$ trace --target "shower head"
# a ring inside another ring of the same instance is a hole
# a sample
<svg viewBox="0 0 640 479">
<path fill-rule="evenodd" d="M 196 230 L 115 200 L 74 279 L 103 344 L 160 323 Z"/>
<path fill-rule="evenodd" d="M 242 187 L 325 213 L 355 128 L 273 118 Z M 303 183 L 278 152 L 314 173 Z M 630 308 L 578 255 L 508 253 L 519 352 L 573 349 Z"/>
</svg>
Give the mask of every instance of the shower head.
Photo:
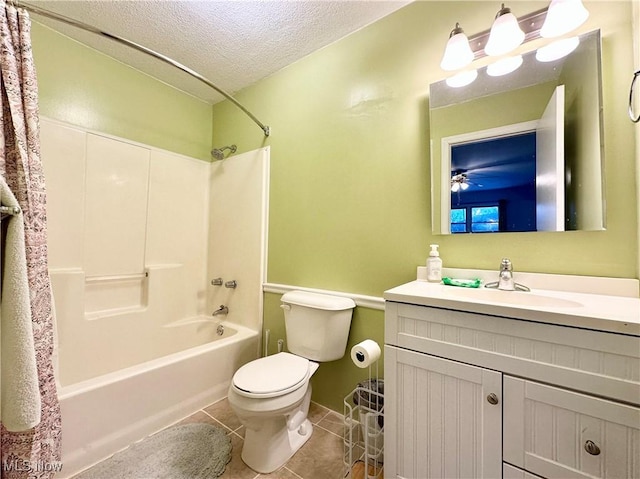
<svg viewBox="0 0 640 479">
<path fill-rule="evenodd" d="M 214 160 L 217 161 L 224 159 L 230 155 L 236 152 L 237 148 L 235 144 L 230 146 L 225 146 L 221 148 L 214 148 L 211 152 L 211 154 Z M 229 150 L 229 154 L 228 152 L 225 156 L 225 150 Z"/>
</svg>

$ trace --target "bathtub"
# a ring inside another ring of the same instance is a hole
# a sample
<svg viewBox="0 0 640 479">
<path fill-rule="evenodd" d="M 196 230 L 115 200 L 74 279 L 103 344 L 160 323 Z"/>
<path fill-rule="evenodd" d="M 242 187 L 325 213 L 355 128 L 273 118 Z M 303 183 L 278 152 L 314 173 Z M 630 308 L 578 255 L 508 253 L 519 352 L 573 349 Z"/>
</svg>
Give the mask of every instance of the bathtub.
<svg viewBox="0 0 640 479">
<path fill-rule="evenodd" d="M 173 423 L 226 396 L 231 377 L 240 366 L 256 358 L 259 350 L 259 333 L 238 324 L 223 322 L 224 335 L 212 342 L 88 380 L 60 388 L 59 393 L 63 421 L 62 450 L 63 471 L 56 478 L 67 478 L 124 448 L 130 444 Z M 176 323 L 167 326 L 181 329 L 185 324 Z"/>
</svg>

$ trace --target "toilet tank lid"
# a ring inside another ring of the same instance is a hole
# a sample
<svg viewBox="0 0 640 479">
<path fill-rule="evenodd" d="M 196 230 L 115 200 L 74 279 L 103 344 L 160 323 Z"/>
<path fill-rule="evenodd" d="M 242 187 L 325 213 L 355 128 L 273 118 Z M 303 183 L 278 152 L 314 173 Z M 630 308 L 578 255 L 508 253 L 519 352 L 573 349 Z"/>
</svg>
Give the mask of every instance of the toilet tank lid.
<svg viewBox="0 0 640 479">
<path fill-rule="evenodd" d="M 325 310 L 342 310 L 353 309 L 356 305 L 355 301 L 351 298 L 318 293 L 294 290 L 286 293 L 282 296 L 281 301 L 284 303 Z"/>
</svg>

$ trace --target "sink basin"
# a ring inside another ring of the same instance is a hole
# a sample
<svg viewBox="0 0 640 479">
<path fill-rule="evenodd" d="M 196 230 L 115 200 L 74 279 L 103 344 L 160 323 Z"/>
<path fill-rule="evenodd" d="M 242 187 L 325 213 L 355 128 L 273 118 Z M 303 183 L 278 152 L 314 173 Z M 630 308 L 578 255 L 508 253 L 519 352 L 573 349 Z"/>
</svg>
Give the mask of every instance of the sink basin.
<svg viewBox="0 0 640 479">
<path fill-rule="evenodd" d="M 572 308 L 584 306 L 581 303 L 567 299 L 527 292 L 515 291 L 505 291 L 496 289 L 478 288 L 464 288 L 444 286 L 442 291 L 446 291 L 446 296 L 455 299 L 518 305 L 557 308 Z"/>
</svg>

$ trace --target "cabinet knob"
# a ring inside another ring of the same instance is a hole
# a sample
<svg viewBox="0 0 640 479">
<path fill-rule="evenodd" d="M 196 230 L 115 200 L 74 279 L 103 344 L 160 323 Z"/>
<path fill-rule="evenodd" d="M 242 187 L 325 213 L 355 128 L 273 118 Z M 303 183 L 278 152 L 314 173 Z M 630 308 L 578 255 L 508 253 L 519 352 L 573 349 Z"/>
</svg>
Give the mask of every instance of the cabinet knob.
<svg viewBox="0 0 640 479">
<path fill-rule="evenodd" d="M 487 396 L 487 400 L 490 404 L 494 405 L 498 404 L 499 400 L 496 394 L 495 393 L 491 393 Z"/>
<path fill-rule="evenodd" d="M 584 448 L 588 453 L 595 456 L 599 455 L 601 451 L 597 444 L 590 440 L 587 440 L 585 443 Z"/>
</svg>

